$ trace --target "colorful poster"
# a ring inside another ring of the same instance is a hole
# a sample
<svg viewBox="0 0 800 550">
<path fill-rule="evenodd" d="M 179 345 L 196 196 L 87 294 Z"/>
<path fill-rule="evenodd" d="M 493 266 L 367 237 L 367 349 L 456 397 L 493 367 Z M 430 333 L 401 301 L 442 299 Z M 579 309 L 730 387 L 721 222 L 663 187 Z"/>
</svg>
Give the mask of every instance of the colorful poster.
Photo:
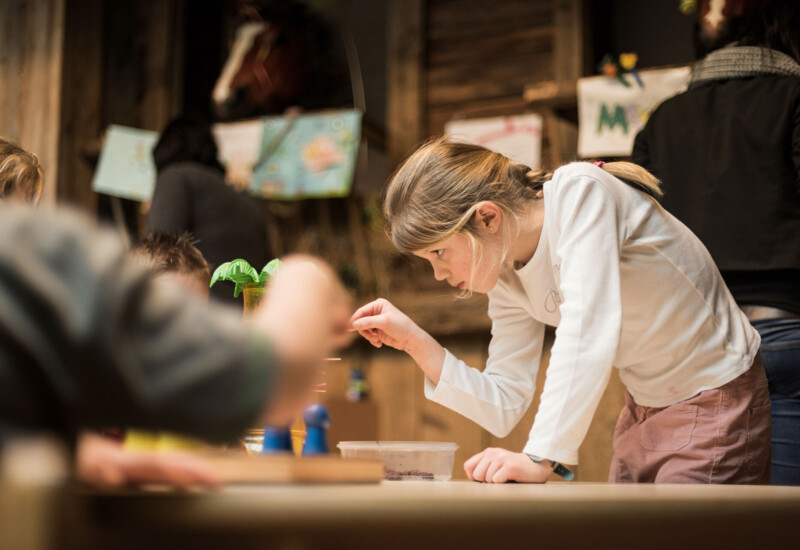
<svg viewBox="0 0 800 550">
<path fill-rule="evenodd" d="M 629 75 L 624 76 L 631 86 L 626 86 L 616 78 L 600 76 L 579 79 L 577 86 L 579 123 L 578 153 L 582 157 L 587 158 L 607 156 L 627 156 L 631 154 L 635 137 L 647 121 L 651 112 L 663 101 L 686 90 L 690 70 L 689 66 L 677 68 L 639 71 L 643 86 L 638 85 L 634 78 Z"/>
<path fill-rule="evenodd" d="M 156 175 L 156 171 L 152 156 L 152 150 L 158 140 L 158 132 L 150 131 L 115 125 L 111 125 L 107 130 L 102 150 L 92 184 L 92 189 L 99 193 L 139 201 L 146 201 L 152 197 Z"/>
<path fill-rule="evenodd" d="M 256 196 L 272 199 L 293 200 L 314 197 L 338 197 L 348 195 L 352 186 L 356 157 L 359 148 L 362 113 L 356 110 L 344 110 L 317 113 L 269 117 L 263 118 L 263 132 L 260 152 L 253 171 L 250 190 Z"/>
<path fill-rule="evenodd" d="M 454 139 L 476 144 L 504 155 L 516 162 L 534 169 L 541 168 L 541 152 L 542 118 L 537 114 L 526 114 L 522 115 L 449 121 L 445 126 L 445 133 Z"/>
</svg>

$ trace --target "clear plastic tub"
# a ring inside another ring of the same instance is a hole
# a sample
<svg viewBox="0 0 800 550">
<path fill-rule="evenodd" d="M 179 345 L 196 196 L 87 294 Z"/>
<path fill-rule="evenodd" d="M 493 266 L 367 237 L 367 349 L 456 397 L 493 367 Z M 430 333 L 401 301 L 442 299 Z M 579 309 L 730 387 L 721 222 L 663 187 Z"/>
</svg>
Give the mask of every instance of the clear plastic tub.
<svg viewBox="0 0 800 550">
<path fill-rule="evenodd" d="M 452 474 L 455 452 L 458 447 L 457 443 L 443 442 L 366 441 L 342 441 L 337 444 L 343 458 L 382 460 L 386 480 L 425 480 L 446 481 L 450 479 Z"/>
</svg>

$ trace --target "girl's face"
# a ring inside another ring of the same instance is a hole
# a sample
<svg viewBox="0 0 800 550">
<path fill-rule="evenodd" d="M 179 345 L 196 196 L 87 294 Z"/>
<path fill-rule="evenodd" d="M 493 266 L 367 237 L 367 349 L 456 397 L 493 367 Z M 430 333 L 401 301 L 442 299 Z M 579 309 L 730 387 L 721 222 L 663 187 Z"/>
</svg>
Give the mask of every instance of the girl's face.
<svg viewBox="0 0 800 550">
<path fill-rule="evenodd" d="M 502 262 L 500 247 L 493 240 L 483 240 L 478 249 L 474 253 L 470 240 L 464 233 L 460 232 L 454 236 L 439 243 L 432 247 L 414 252 L 414 255 L 429 261 L 433 268 L 436 280 L 445 280 L 452 286 L 461 290 L 468 290 L 478 293 L 486 293 L 494 287 L 498 279 Z"/>
</svg>

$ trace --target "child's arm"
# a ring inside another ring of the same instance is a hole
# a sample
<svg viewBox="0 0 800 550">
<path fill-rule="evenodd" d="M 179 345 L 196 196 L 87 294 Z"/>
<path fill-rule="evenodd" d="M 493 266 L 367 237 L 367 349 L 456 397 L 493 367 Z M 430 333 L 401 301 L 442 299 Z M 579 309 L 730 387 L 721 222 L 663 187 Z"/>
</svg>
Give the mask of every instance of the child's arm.
<svg viewBox="0 0 800 550">
<path fill-rule="evenodd" d="M 385 299 L 380 298 L 362 307 L 355 312 L 350 320 L 352 327 L 356 330 L 375 347 L 380 347 L 385 344 L 409 354 L 433 384 L 438 384 L 446 354 L 445 349 L 432 337 L 398 309 Z"/>
<path fill-rule="evenodd" d="M 619 344 L 622 325 L 620 258 L 626 230 L 624 226 L 631 213 L 626 210 L 625 193 L 629 192 L 622 183 L 606 180 L 607 176 L 599 171 L 599 178 L 584 172 L 587 168 L 577 165 L 562 172 L 560 181 L 554 177 L 552 202 L 555 210 L 547 213 L 554 216 L 560 233 L 555 249 L 560 265 L 560 288 L 564 300 L 560 307 L 561 316 L 538 412 L 524 452 L 533 455 L 570 464 L 577 464 L 578 449 L 587 431 L 597 406 L 608 383 Z"/>
</svg>

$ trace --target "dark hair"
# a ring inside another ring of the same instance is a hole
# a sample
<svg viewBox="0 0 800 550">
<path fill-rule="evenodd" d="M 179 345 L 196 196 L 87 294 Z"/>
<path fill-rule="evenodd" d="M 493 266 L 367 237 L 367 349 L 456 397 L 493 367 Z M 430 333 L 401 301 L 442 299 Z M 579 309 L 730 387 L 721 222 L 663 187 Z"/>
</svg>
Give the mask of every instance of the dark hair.
<svg viewBox="0 0 800 550">
<path fill-rule="evenodd" d="M 800 63 L 800 2 L 796 0 L 774 0 L 754 14 L 745 24 L 738 40 L 740 45 L 760 46 L 779 51 L 793 58 L 796 62 Z"/>
<path fill-rule="evenodd" d="M 706 36 L 698 29 L 696 36 L 696 46 L 698 57 L 703 57 L 707 54 L 732 42 L 745 46 L 760 46 L 781 52 L 793 58 L 796 62 L 800 63 L 800 2 L 796 0 L 751 0 L 745 4 L 743 16 L 733 18 L 726 23 L 722 31 L 714 37 Z"/>
<path fill-rule="evenodd" d="M 225 171 L 218 159 L 218 149 L 209 123 L 203 119 L 187 117 L 180 117 L 170 122 L 162 133 L 152 153 L 158 173 L 172 163 L 193 161 Z"/>
<path fill-rule="evenodd" d="M 184 232 L 179 234 L 157 231 L 149 234 L 130 250 L 128 254 L 134 261 L 140 261 L 152 267 L 155 273 L 161 274 L 165 273 L 196 274 L 208 283 L 211 277 L 209 265 L 199 250 L 195 245 L 196 241 L 190 232 Z"/>
</svg>

